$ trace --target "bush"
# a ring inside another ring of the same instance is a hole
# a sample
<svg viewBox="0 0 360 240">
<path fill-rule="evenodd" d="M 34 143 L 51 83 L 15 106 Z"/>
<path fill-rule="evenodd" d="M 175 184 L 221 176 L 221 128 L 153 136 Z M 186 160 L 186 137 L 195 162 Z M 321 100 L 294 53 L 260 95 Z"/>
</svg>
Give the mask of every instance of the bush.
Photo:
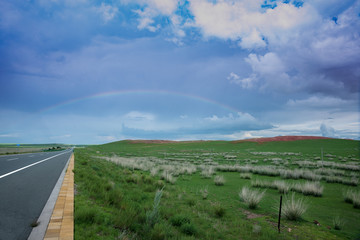
<svg viewBox="0 0 360 240">
<path fill-rule="evenodd" d="M 218 176 L 215 176 L 214 181 L 215 185 L 220 186 L 224 185 L 225 181 L 224 177 L 220 175 L 216 175 Z"/>
<path fill-rule="evenodd" d="M 295 198 L 295 193 L 293 193 L 290 199 L 287 195 L 285 198 L 285 199 L 284 203 L 282 207 L 282 213 L 285 217 L 286 219 L 291 220 L 295 220 L 300 219 L 302 215 L 306 212 L 307 208 L 307 207 L 303 199 L 302 198 L 296 199 Z"/>
<path fill-rule="evenodd" d="M 247 187 L 243 187 L 240 193 L 239 192 L 239 197 L 247 204 L 250 209 L 255 209 L 263 197 L 265 193 L 265 191 L 261 192 L 256 190 L 251 190 Z"/>
</svg>

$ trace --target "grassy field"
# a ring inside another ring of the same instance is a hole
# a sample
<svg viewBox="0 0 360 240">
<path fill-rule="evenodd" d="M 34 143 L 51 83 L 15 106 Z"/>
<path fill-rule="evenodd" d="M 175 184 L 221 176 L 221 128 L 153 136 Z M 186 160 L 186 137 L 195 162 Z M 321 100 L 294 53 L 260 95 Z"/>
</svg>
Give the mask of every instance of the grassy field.
<svg viewBox="0 0 360 240">
<path fill-rule="evenodd" d="M 75 150 L 75 182 L 76 186 L 75 207 L 75 239 L 82 239 L 360 239 L 360 191 L 359 182 L 360 174 L 359 141 L 328 139 L 324 140 L 308 140 L 285 142 L 269 142 L 265 143 L 216 141 L 159 143 L 149 142 L 123 141 Z M 292 198 L 296 201 L 302 200 L 304 205 L 300 210 L 307 210 L 295 220 L 289 220 L 289 214 L 283 214 L 281 224 L 281 233 L 277 229 L 277 220 L 280 195 L 284 196 L 283 213 L 288 213 L 286 207 Z M 253 191 L 258 198 L 263 192 L 263 196 L 255 206 L 248 203 L 249 195 Z"/>
</svg>

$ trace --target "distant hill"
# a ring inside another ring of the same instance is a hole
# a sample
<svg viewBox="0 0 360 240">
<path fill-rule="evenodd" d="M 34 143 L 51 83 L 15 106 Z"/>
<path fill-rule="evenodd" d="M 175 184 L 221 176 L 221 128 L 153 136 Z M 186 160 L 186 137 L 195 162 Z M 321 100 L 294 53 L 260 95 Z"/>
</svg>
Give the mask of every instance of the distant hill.
<svg viewBox="0 0 360 240">
<path fill-rule="evenodd" d="M 334 139 L 332 138 L 316 136 L 278 136 L 276 137 L 257 138 L 238 140 L 232 142 L 245 142 L 243 141 L 252 142 L 257 142 L 261 143 L 264 142 L 283 141 L 291 141 L 304 140 L 323 139 Z"/>
</svg>

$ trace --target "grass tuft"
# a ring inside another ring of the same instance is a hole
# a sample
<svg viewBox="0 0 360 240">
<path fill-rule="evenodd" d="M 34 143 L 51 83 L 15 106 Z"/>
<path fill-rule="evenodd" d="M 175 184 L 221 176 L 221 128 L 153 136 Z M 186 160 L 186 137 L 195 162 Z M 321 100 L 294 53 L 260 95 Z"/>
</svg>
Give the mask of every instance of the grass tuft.
<svg viewBox="0 0 360 240">
<path fill-rule="evenodd" d="M 202 197 L 204 200 L 207 199 L 209 192 L 208 191 L 208 187 L 206 186 L 205 188 L 201 189 L 200 188 L 200 193 Z"/>
<path fill-rule="evenodd" d="M 349 189 L 343 193 L 344 199 L 345 202 L 353 204 L 353 207 L 356 208 L 360 208 L 360 191 L 358 192 Z"/>
<path fill-rule="evenodd" d="M 156 191 L 156 193 L 154 199 L 153 207 L 152 211 L 147 212 L 146 215 L 146 222 L 148 226 L 152 227 L 157 223 L 159 219 L 159 215 L 160 201 L 163 193 L 163 189 Z"/>
<path fill-rule="evenodd" d="M 338 216 L 336 216 L 333 220 L 333 226 L 335 230 L 340 230 L 342 229 L 344 225 L 344 221 Z"/>
<path fill-rule="evenodd" d="M 295 193 L 293 193 L 291 197 L 285 196 L 285 200 L 284 203 L 282 207 L 282 213 L 285 217 L 286 219 L 291 220 L 296 220 L 300 219 L 302 215 L 306 212 L 307 208 L 307 206 L 304 201 L 303 198 L 295 199 Z"/>
<path fill-rule="evenodd" d="M 224 185 L 225 181 L 225 178 L 221 175 L 217 175 L 216 177 L 215 175 L 214 181 L 215 185 L 220 186 Z"/>
<path fill-rule="evenodd" d="M 239 192 L 239 197 L 247 204 L 250 209 L 255 209 L 263 197 L 265 193 L 265 191 L 261 192 L 256 190 L 251 190 L 247 187 L 243 187 L 240 193 Z"/>
</svg>

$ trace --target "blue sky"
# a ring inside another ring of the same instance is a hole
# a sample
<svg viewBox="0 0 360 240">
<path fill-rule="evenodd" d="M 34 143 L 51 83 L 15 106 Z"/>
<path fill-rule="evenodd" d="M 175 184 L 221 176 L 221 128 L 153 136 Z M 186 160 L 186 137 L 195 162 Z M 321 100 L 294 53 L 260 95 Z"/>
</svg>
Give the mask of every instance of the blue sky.
<svg viewBox="0 0 360 240">
<path fill-rule="evenodd" d="M 111 1 L 79 0 L 0 0 L 0 143 L 50 143 L 95 144 L 126 139 L 166 139 L 177 140 L 220 139 L 227 140 L 284 135 L 308 135 L 359 139 L 360 19 L 360 1 L 338 0 L 279 1 L 275 0 L 124 0 Z"/>
</svg>

